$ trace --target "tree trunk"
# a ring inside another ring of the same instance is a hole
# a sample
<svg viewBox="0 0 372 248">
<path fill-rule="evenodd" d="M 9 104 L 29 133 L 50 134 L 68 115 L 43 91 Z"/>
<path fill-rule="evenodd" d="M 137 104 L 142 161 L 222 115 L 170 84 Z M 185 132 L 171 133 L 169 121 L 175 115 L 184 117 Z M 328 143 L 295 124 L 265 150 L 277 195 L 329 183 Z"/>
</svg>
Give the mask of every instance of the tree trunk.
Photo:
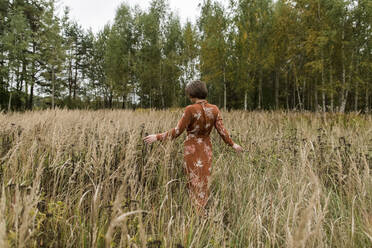
<svg viewBox="0 0 372 248">
<path fill-rule="evenodd" d="M 8 112 L 12 111 L 11 110 L 11 104 L 12 96 L 12 92 L 10 92 L 10 94 L 8 104 Z"/>
<path fill-rule="evenodd" d="M 28 81 L 27 83 L 28 79 L 27 81 L 26 68 L 27 66 L 25 62 L 23 62 L 22 77 L 23 82 L 24 80 L 24 90 L 26 98 L 25 101 L 25 103 L 26 101 L 25 106 L 26 104 L 25 109 L 27 109 L 27 104 L 28 88 Z"/>
<path fill-rule="evenodd" d="M 369 113 L 369 89 L 367 88 L 365 92 L 365 112 L 368 113 Z"/>
<path fill-rule="evenodd" d="M 30 89 L 30 93 L 28 105 L 28 107 L 31 111 L 33 108 L 33 101 L 34 85 L 34 77 L 32 74 L 32 81 Z"/>
<path fill-rule="evenodd" d="M 245 90 L 244 103 L 244 109 L 246 112 L 247 108 L 247 99 L 248 95 L 247 94 L 247 90 Z"/>
<path fill-rule="evenodd" d="M 343 97 L 343 99 L 341 107 L 341 112 L 343 113 L 345 112 L 347 100 L 349 92 L 349 89 L 347 89 L 346 82 L 346 72 L 343 71 L 343 83 L 345 86 L 346 87 L 345 94 Z M 352 85 L 353 66 L 354 52 L 353 50 L 351 57 L 349 73 L 349 85 Z M 345 70 L 345 66 L 343 62 L 343 70 Z"/>
<path fill-rule="evenodd" d="M 30 89 L 30 93 L 28 103 L 28 109 L 31 110 L 33 109 L 33 96 L 34 92 L 35 76 L 35 60 L 32 61 L 31 76 Z M 36 52 L 36 45 L 34 41 L 33 43 L 33 54 L 37 53 Z"/>
<path fill-rule="evenodd" d="M 369 96 L 370 86 L 371 88 L 370 83 L 368 83 L 366 84 L 365 95 L 365 112 L 368 113 L 369 113 L 370 109 L 370 107 L 369 100 L 370 102 Z M 370 75 L 369 77 L 370 79 L 371 77 L 370 73 L 368 74 Z"/>
<path fill-rule="evenodd" d="M 330 99 L 331 97 L 330 102 L 331 102 L 330 105 L 330 111 L 333 112 L 334 110 L 334 99 L 333 84 L 333 79 L 332 66 L 330 63 L 330 84 L 331 90 L 332 88 Z"/>
<path fill-rule="evenodd" d="M 77 66 L 76 64 L 75 71 L 73 86 L 73 99 L 76 100 L 77 83 L 77 80 L 78 70 Z"/>
<path fill-rule="evenodd" d="M 225 112 L 227 108 L 227 94 L 226 83 L 224 83 L 224 108 Z"/>
<path fill-rule="evenodd" d="M 109 108 L 112 109 L 113 107 L 113 96 L 112 92 L 110 92 L 109 99 Z"/>
<path fill-rule="evenodd" d="M 356 81 L 355 84 L 355 90 L 354 105 L 354 110 L 355 112 L 358 111 L 358 96 L 359 98 L 358 93 L 359 95 L 358 90 L 358 81 Z"/>
<path fill-rule="evenodd" d="M 18 65 L 16 76 L 17 80 L 16 81 L 16 91 L 20 91 L 21 83 L 22 77 L 20 72 L 20 68 Z"/>
<path fill-rule="evenodd" d="M 345 33 L 343 29 L 342 36 L 342 88 L 341 99 L 340 112 L 344 114 L 346 106 L 348 94 L 348 90 L 346 87 L 346 77 L 345 58 L 345 48 L 344 41 Z"/>
<path fill-rule="evenodd" d="M 347 89 L 345 92 L 346 93 L 342 95 L 342 100 L 340 108 L 340 112 L 343 113 L 345 112 L 346 106 L 348 95 L 348 94 L 349 93 Z"/>
<path fill-rule="evenodd" d="M 318 104 L 319 106 L 318 97 L 318 93 L 317 84 L 314 84 L 314 105 L 313 110 L 316 112 L 318 112 Z"/>
<path fill-rule="evenodd" d="M 356 80 L 355 85 L 355 91 L 354 104 L 354 108 L 355 112 L 358 111 L 358 107 L 359 95 L 359 88 L 358 90 L 359 85 L 358 80 Z M 357 52 L 357 59 L 358 57 L 357 62 L 356 69 L 359 75 L 360 75 L 359 64 L 359 55 Z"/>
<path fill-rule="evenodd" d="M 72 62 L 70 58 L 69 62 L 68 75 L 68 84 L 69 96 L 69 100 L 71 100 L 72 94 L 73 83 L 72 72 Z"/>
<path fill-rule="evenodd" d="M 299 106 L 301 111 L 303 111 L 303 99 L 301 99 L 300 89 L 299 88 L 297 74 L 293 75 L 295 76 L 295 86 L 297 93 L 298 100 Z M 295 104 L 294 106 L 296 106 Z"/>
<path fill-rule="evenodd" d="M 224 109 L 226 112 L 227 98 L 227 91 L 226 82 L 225 67 L 223 71 L 224 73 L 224 79 L 223 77 L 224 83 Z"/>
<path fill-rule="evenodd" d="M 11 111 L 12 97 L 12 83 L 14 80 L 14 75 L 11 75 L 11 73 L 7 80 L 7 85 L 9 85 L 9 94 L 8 107 L 8 111 Z"/>
<path fill-rule="evenodd" d="M 132 104 L 134 111 L 136 108 L 136 103 L 137 105 L 136 100 L 136 88 L 133 84 L 133 93 Z"/>
<path fill-rule="evenodd" d="M 305 86 L 304 89 L 304 95 L 306 95 L 307 100 L 306 98 L 307 106 L 306 104 L 305 109 L 309 110 L 313 110 L 314 106 L 313 93 L 312 85 L 309 83 L 307 86 L 306 83 L 306 79 L 304 79 L 304 85 L 306 85 L 306 88 Z"/>
<path fill-rule="evenodd" d="M 304 80 L 302 90 L 302 102 L 303 110 L 307 109 L 305 108 L 309 109 L 309 105 L 310 105 L 309 101 L 309 97 L 308 95 L 309 93 L 307 94 L 305 93 L 310 91 L 308 90 L 307 89 L 307 82 L 305 77 Z"/>
<path fill-rule="evenodd" d="M 289 109 L 289 85 L 288 70 L 285 75 L 286 87 L 286 107 L 288 111 Z"/>
<path fill-rule="evenodd" d="M 0 74 L 0 85 L 4 85 L 5 83 L 4 75 L 2 74 Z M 5 61 L 3 60 L 4 59 L 0 60 L 0 68 L 3 68 L 4 66 Z M 4 56 L 4 52 L 1 52 L 0 54 L 3 56 L 0 56 L 2 58 L 6 57 Z"/>
<path fill-rule="evenodd" d="M 263 71 L 261 66 L 260 71 L 259 81 L 258 90 L 259 91 L 258 98 L 258 109 L 261 110 L 262 108 L 262 102 L 263 98 L 262 91 L 263 75 Z"/>
<path fill-rule="evenodd" d="M 164 95 L 163 89 L 162 74 L 162 63 L 160 60 L 160 71 L 159 76 L 160 82 L 159 80 L 160 86 L 161 102 L 163 110 L 165 108 L 165 104 Z"/>
<path fill-rule="evenodd" d="M 126 103 L 127 103 L 126 99 L 126 95 L 124 93 L 123 98 L 122 109 L 127 109 Z"/>
<path fill-rule="evenodd" d="M 152 109 L 152 92 L 150 89 L 150 100 L 149 98 L 150 102 L 150 109 Z"/>
<path fill-rule="evenodd" d="M 160 83 L 160 87 L 161 101 L 162 107 L 164 110 L 165 106 L 164 95 L 162 84 L 162 83 Z"/>
<path fill-rule="evenodd" d="M 54 73 L 54 66 L 52 66 L 52 109 L 56 108 L 55 107 L 55 88 Z"/>
<path fill-rule="evenodd" d="M 294 84 L 292 86 L 292 109 L 295 109 L 296 107 L 296 88 Z"/>
<path fill-rule="evenodd" d="M 322 111 L 325 112 L 326 112 L 326 104 L 325 87 L 325 80 L 324 63 L 324 55 L 322 51 L 322 69 L 321 73 L 322 79 L 322 95 L 321 93 L 322 99 Z"/>
<path fill-rule="evenodd" d="M 279 108 L 279 70 L 277 69 L 275 73 L 275 109 L 278 110 Z"/>
</svg>

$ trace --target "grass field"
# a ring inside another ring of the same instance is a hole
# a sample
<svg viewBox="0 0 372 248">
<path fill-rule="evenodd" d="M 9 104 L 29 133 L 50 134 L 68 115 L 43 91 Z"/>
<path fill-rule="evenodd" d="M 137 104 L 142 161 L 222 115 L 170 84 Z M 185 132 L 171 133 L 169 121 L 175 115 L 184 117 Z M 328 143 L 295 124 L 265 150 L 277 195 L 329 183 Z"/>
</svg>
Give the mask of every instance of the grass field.
<svg viewBox="0 0 372 248">
<path fill-rule="evenodd" d="M 189 203 L 183 171 L 183 148 L 184 134 L 173 142 L 159 143 L 146 147 L 141 140 L 145 135 L 170 129 L 175 126 L 183 110 L 165 111 L 86 111 L 51 110 L 39 112 L 0 114 L 0 247 L 255 247 L 372 247 L 372 115 L 263 112 L 223 112 L 224 123 L 236 142 L 247 148 L 248 152 L 236 155 L 232 149 L 226 146 L 214 130 L 212 137 L 214 159 L 213 170 L 212 195 L 208 205 L 209 217 L 200 220 Z"/>
</svg>

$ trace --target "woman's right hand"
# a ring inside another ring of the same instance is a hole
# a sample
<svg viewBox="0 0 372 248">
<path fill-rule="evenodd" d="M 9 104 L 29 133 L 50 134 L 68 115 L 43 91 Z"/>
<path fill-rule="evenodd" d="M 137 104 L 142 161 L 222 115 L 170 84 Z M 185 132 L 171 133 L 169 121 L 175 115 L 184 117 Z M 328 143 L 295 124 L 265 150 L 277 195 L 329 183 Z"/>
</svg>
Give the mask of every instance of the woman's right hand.
<svg viewBox="0 0 372 248">
<path fill-rule="evenodd" d="M 237 153 L 243 152 L 244 150 L 240 145 L 236 144 L 235 145 L 234 143 L 233 148 Z"/>
<path fill-rule="evenodd" d="M 146 144 L 151 144 L 156 141 L 157 141 L 157 138 L 155 134 L 151 135 L 149 135 L 144 138 L 143 139 Z"/>
</svg>

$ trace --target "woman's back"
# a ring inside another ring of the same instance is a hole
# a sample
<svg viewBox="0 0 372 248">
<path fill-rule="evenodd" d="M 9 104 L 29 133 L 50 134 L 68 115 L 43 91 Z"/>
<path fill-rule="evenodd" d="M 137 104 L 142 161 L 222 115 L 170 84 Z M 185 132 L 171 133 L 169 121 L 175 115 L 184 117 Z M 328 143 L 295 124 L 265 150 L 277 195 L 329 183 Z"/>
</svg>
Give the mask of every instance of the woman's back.
<svg viewBox="0 0 372 248">
<path fill-rule="evenodd" d="M 191 120 L 189 126 L 187 127 L 187 131 L 188 135 L 191 134 L 197 136 L 209 136 L 209 135 L 213 128 L 219 112 L 218 107 L 214 105 L 210 104 L 205 101 L 188 106 L 189 110 L 191 113 Z"/>
</svg>

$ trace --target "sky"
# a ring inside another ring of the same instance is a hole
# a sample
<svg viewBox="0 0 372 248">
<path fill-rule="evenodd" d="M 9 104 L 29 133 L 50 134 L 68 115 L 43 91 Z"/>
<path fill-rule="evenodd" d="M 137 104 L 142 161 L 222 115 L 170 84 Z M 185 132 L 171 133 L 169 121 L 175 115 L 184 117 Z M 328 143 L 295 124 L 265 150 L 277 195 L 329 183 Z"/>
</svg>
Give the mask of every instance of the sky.
<svg viewBox="0 0 372 248">
<path fill-rule="evenodd" d="M 116 9 L 121 3 L 126 2 L 132 7 L 139 5 L 141 9 L 148 10 L 151 0 L 59 0 L 58 6 L 60 10 L 60 13 L 63 13 L 63 6 L 66 6 L 70 7 L 70 17 L 75 20 L 86 29 L 92 28 L 93 32 L 97 32 L 103 28 L 109 21 L 111 23 L 115 16 Z M 189 20 L 194 23 L 200 11 L 197 5 L 203 0 L 168 0 L 172 11 L 178 13 L 183 23 Z"/>
</svg>

